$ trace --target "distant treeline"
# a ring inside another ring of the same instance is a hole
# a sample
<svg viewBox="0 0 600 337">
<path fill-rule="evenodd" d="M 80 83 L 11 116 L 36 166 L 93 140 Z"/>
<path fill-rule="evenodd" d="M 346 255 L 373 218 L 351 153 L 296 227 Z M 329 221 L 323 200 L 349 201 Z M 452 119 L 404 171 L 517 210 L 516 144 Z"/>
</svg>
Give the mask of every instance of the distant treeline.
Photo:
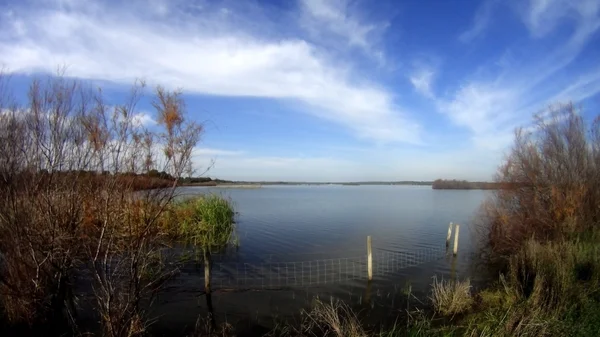
<svg viewBox="0 0 600 337">
<path fill-rule="evenodd" d="M 490 182 L 472 182 L 465 180 L 448 180 L 438 179 L 432 182 L 432 189 L 455 189 L 459 190 L 476 189 L 488 190 L 495 189 L 499 189 L 503 187 L 500 183 Z"/>
<path fill-rule="evenodd" d="M 215 186 L 221 184 L 259 185 L 341 185 L 348 186 L 371 185 L 411 185 L 428 186 L 433 183 L 430 181 L 393 181 L 389 182 L 381 181 L 347 182 L 301 182 L 279 181 L 232 181 L 228 180 L 214 179 L 207 177 L 188 177 L 186 178 L 182 178 L 178 181 L 183 185 L 206 186 Z"/>
<path fill-rule="evenodd" d="M 215 186 L 219 184 L 229 184 L 234 183 L 233 181 L 218 179 L 213 179 L 209 177 L 187 177 L 183 178 L 179 178 L 179 184 L 182 185 L 205 186 Z"/>
<path fill-rule="evenodd" d="M 175 180 L 171 175 L 163 171 L 151 170 L 147 173 L 124 172 L 115 174 L 108 171 L 98 172 L 100 171 L 76 170 L 69 170 L 50 172 L 47 170 L 41 170 L 37 172 L 29 172 L 25 171 L 18 174 L 14 174 L 11 178 L 11 181 L 0 180 L 0 185 L 7 185 L 14 182 L 37 181 L 44 185 L 49 185 L 56 181 L 58 177 L 63 177 L 70 181 L 76 180 L 81 182 L 85 182 L 92 186 L 100 186 L 105 181 L 107 177 L 116 177 L 118 184 L 129 186 L 134 190 L 142 190 L 171 187 Z"/>
</svg>

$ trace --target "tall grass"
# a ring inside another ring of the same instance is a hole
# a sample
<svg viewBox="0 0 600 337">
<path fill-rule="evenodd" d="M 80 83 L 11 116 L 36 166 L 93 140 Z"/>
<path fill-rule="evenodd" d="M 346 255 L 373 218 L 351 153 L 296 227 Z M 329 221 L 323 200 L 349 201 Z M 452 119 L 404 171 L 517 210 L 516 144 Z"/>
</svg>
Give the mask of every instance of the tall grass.
<svg viewBox="0 0 600 337">
<path fill-rule="evenodd" d="M 435 276 L 432 286 L 432 294 L 430 298 L 435 310 L 443 315 L 454 315 L 463 313 L 470 309 L 473 302 L 471 291 L 471 285 L 469 279 L 462 281 L 453 280 L 451 281 L 438 280 Z"/>
<path fill-rule="evenodd" d="M 239 244 L 235 234 L 235 224 L 234 219 L 235 213 L 231 201 L 216 195 L 207 195 L 185 200 L 173 205 L 164 222 L 168 231 L 179 240 L 192 245 L 192 249 L 201 251 L 204 264 L 204 272 L 205 290 L 208 309 L 212 312 L 211 286 L 212 252 L 222 250 L 231 244 Z"/>
<path fill-rule="evenodd" d="M 173 204 L 167 221 L 165 224 L 169 233 L 177 239 L 181 241 L 203 249 L 214 250 L 219 250 L 230 244 L 237 244 L 237 239 L 235 233 L 235 212 L 231 201 L 220 196 L 211 194 L 209 195 L 187 199 Z"/>
</svg>

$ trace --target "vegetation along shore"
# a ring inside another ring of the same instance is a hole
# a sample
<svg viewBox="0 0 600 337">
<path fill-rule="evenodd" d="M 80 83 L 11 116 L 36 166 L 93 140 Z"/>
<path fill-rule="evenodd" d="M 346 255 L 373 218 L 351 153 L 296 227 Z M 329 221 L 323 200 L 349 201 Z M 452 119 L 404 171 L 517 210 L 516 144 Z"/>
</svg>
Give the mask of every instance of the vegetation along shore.
<svg viewBox="0 0 600 337">
<path fill-rule="evenodd" d="M 175 279 L 186 261 L 195 260 L 204 267 L 204 294 L 209 315 L 199 318 L 209 324 L 197 324 L 190 334 L 204 336 L 236 336 L 235 327 L 216 321 L 212 314 L 211 256 L 243 244 L 237 235 L 233 202 L 221 196 L 206 195 L 189 199 L 177 198 L 176 187 L 181 184 L 214 184 L 219 187 L 250 188 L 272 184 L 190 179 L 192 150 L 199 141 L 204 127 L 187 119 L 181 93 L 155 87 L 152 100 L 159 126 L 149 131 L 136 121 L 136 104 L 147 89 L 143 83 L 135 83 L 128 98 L 121 102 L 109 101 L 101 91 L 93 91 L 82 82 L 58 76 L 32 81 L 25 103 L 21 104 L 6 93 L 0 95 L 0 216 L 0 302 L 2 335 L 63 335 L 144 336 L 153 334 L 151 307 L 156 297 Z M 497 278 L 483 290 L 474 291 L 468 279 L 434 279 L 428 298 L 413 299 L 407 289 L 408 307 L 391 327 L 366 325 L 344 302 L 316 300 L 313 308 L 304 312 L 300 321 L 275 324 L 267 336 L 597 336 L 600 332 L 600 167 L 600 121 L 587 124 L 572 104 L 556 105 L 535 119 L 537 127 L 517 130 L 512 151 L 500 166 L 493 184 L 437 180 L 432 188 L 493 188 L 478 214 L 478 261 Z M 8 88 L 8 78 L 0 78 L 0 88 Z M 390 184 L 423 184 L 427 182 L 398 182 Z"/>
</svg>

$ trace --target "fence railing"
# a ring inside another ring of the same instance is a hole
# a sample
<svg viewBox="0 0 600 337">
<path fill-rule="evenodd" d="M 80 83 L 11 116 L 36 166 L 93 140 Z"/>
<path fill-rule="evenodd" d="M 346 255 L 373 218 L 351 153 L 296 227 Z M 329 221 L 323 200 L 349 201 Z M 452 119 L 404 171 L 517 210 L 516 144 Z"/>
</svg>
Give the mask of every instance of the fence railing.
<svg viewBox="0 0 600 337">
<path fill-rule="evenodd" d="M 242 288 L 259 289 L 315 286 L 346 282 L 356 280 L 370 280 L 398 272 L 401 270 L 442 259 L 449 254 L 449 244 L 453 225 L 451 222 L 445 247 L 441 242 L 439 247 L 424 248 L 410 251 L 394 251 L 379 249 L 373 250 L 370 244 L 370 236 L 367 240 L 367 249 L 364 253 L 356 252 L 354 257 L 315 259 L 303 259 L 296 261 L 266 261 L 258 263 L 212 262 L 211 281 L 214 286 L 221 288 Z M 453 253 L 455 256 L 458 248 L 458 225 L 456 225 Z"/>
<path fill-rule="evenodd" d="M 342 283 L 357 280 L 369 280 L 368 265 L 368 259 L 367 254 L 360 256 L 302 261 L 250 263 L 235 263 L 221 262 L 213 263 L 211 274 L 212 284 L 217 287 L 224 288 L 257 288 L 261 289 L 291 287 L 302 287 Z M 381 250 L 374 250 L 372 256 L 372 278 L 383 277 L 397 272 L 403 269 L 442 259 L 446 254 L 446 249 L 442 246 L 438 248 L 428 248 L 407 252 L 400 252 Z"/>
</svg>

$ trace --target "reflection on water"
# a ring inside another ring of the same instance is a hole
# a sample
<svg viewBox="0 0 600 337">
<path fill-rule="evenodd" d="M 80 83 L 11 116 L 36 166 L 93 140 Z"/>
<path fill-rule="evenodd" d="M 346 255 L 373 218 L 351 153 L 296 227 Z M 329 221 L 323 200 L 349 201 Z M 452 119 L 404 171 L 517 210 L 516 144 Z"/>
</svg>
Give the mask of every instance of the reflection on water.
<svg viewBox="0 0 600 337">
<path fill-rule="evenodd" d="M 315 296 L 339 298 L 358 308 L 367 308 L 370 315 L 380 320 L 397 315 L 396 310 L 404 310 L 406 304 L 401 302 L 407 298 L 403 290 L 409 284 L 414 294 L 425 297 L 432 277 L 477 277 L 469 274 L 469 259 L 473 246 L 472 218 L 487 192 L 475 190 L 456 191 L 444 190 L 433 190 L 428 186 L 270 186 L 257 189 L 226 189 L 195 187 L 180 188 L 178 193 L 185 194 L 217 193 L 232 199 L 238 214 L 237 227 L 241 247 L 215 259 L 214 293 L 211 300 L 217 321 L 225 320 L 235 325 L 273 325 L 273 317 L 286 318 L 311 305 Z M 203 268 L 191 265 L 185 267 L 166 292 L 160 296 L 156 312 L 169 327 L 157 327 L 166 331 L 177 332 L 187 326 L 193 326 L 197 317 L 206 313 L 206 298 L 201 296 L 203 288 Z M 448 226 L 450 221 L 461 224 L 459 254 L 455 259 L 445 254 L 445 243 Z M 367 288 L 366 273 L 366 238 L 372 235 L 374 254 L 374 281 Z M 271 282 L 272 287 L 265 287 L 265 282 Z"/>
</svg>

